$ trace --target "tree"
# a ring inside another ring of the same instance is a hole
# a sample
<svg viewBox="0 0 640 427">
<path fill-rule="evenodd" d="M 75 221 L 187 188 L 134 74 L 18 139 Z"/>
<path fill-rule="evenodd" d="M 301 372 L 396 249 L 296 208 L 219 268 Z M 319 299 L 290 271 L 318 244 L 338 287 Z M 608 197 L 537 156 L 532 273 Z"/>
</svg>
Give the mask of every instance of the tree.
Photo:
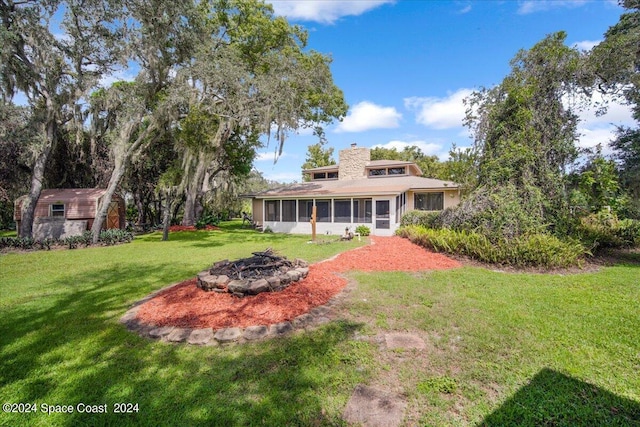
<svg viewBox="0 0 640 427">
<path fill-rule="evenodd" d="M 602 92 L 613 96 L 619 101 L 626 103 L 631 106 L 635 120 L 640 122 L 640 0 L 626 0 L 619 2 L 627 11 L 621 15 L 618 23 L 609 28 L 606 33 L 603 41 L 593 48 L 588 59 L 588 64 L 595 77 L 595 86 Z M 636 123 L 636 128 L 626 127 L 617 129 L 617 137 L 611 144 L 620 168 L 620 183 L 629 193 L 634 206 L 629 214 L 640 217 L 640 207 L 638 201 L 640 194 L 640 128 Z"/>
<path fill-rule="evenodd" d="M 30 172 L 29 163 L 29 146 L 38 139 L 38 135 L 35 131 L 37 124 L 33 122 L 34 118 L 29 108 L 17 106 L 0 100 L 0 228 L 3 228 L 13 221 L 13 200 L 24 193 L 28 187 Z"/>
<path fill-rule="evenodd" d="M 604 36 L 604 40 L 593 48 L 589 55 L 587 64 L 590 70 L 595 76 L 595 85 L 603 93 L 615 95 L 632 106 L 635 119 L 640 121 L 640 0 L 621 0 L 620 4 L 629 11 L 622 14 L 618 22 L 607 30 Z"/>
<path fill-rule="evenodd" d="M 475 144 L 474 149 L 478 156 L 478 188 L 500 189 L 509 186 L 516 189 L 523 209 L 541 224 L 552 224 L 556 227 L 565 223 L 568 215 L 568 204 L 565 188 L 565 168 L 573 162 L 578 153 L 575 145 L 577 138 L 577 115 L 563 104 L 563 98 L 574 93 L 582 86 L 581 74 L 582 58 L 580 52 L 564 45 L 566 33 L 561 32 L 548 36 L 529 50 L 519 52 L 511 62 L 512 71 L 497 87 L 476 92 L 469 98 L 466 121 L 474 134 Z"/>
<path fill-rule="evenodd" d="M 602 153 L 602 148 L 599 144 L 594 151 L 590 153 L 585 164 L 577 171 L 570 176 L 570 179 L 573 189 L 571 193 L 571 202 L 574 207 L 588 212 L 595 213 L 599 212 L 608 207 L 617 215 L 627 208 L 629 200 L 627 196 L 621 191 L 618 178 L 618 173 L 615 162 L 613 160 L 605 158 Z"/>
<path fill-rule="evenodd" d="M 404 147 L 402 151 L 399 151 L 395 148 L 374 147 L 371 151 L 371 160 L 396 160 L 413 162 L 417 164 L 422 171 L 422 176 L 432 178 L 440 178 L 442 175 L 442 164 L 436 155 L 429 156 L 423 153 L 421 149 L 417 146 L 410 146 Z"/>
<path fill-rule="evenodd" d="M 619 168 L 620 182 L 623 188 L 628 192 L 631 202 L 631 211 L 627 213 L 634 218 L 640 219 L 640 128 L 633 129 L 629 128 L 619 128 L 617 132 L 617 137 L 610 145 L 614 150 L 614 157 L 618 164 Z"/>
<path fill-rule="evenodd" d="M 215 118 L 216 125 L 210 128 L 209 137 L 201 143 L 218 151 L 235 138 L 251 143 L 252 138 L 244 138 L 258 131 L 271 136 L 274 127 L 280 154 L 288 131 L 318 123 L 325 123 L 345 115 L 346 107 L 341 92 L 333 83 L 327 57 L 316 52 L 305 50 L 306 33 L 298 27 L 292 27 L 282 18 L 274 18 L 271 7 L 257 1 L 234 1 L 224 0 L 195 4 L 190 2 L 150 4 L 141 0 L 132 2 L 129 8 L 131 20 L 136 22 L 130 39 L 141 70 L 130 91 L 121 94 L 121 99 L 111 95 L 102 112 L 117 111 L 115 123 L 106 136 L 113 147 L 114 170 L 92 229 L 95 240 L 106 217 L 107 207 L 130 159 L 143 153 L 164 132 L 175 125 L 195 106 L 204 114 Z M 209 167 L 208 161 L 199 155 L 195 163 L 197 174 Z"/>
<path fill-rule="evenodd" d="M 101 78 L 118 60 L 118 42 L 121 38 L 120 27 L 116 23 L 122 16 L 120 5 L 116 0 L 107 2 L 96 0 L 75 0 L 48 2 L 33 0 L 20 1 L 2 0 L 0 4 L 0 46 L 0 89 L 3 100 L 12 99 L 17 92 L 24 95 L 38 120 L 40 137 L 32 167 L 30 191 L 22 206 L 21 236 L 31 237 L 35 206 L 43 186 L 44 173 L 48 158 L 56 142 L 58 129 L 63 126 L 72 126 L 80 130 L 83 121 L 80 102 Z M 64 36 L 56 36 L 52 29 L 52 22 L 61 16 L 59 27 Z"/>
<path fill-rule="evenodd" d="M 203 198 L 208 192 L 215 191 L 218 186 L 227 187 L 224 183 L 233 181 L 235 177 L 240 177 L 248 175 L 256 153 L 256 149 L 260 144 L 258 140 L 258 133 L 253 130 L 239 127 L 224 140 L 216 141 L 220 125 L 218 117 L 202 112 L 197 106 L 193 106 L 186 118 L 181 121 L 177 139 L 182 155 L 183 176 L 180 186 L 185 195 L 184 214 L 182 224 L 188 226 L 194 225 L 200 213 L 203 209 Z"/>
<path fill-rule="evenodd" d="M 305 162 L 302 165 L 302 170 L 312 169 L 314 168 L 335 165 L 336 161 L 333 157 L 334 147 L 325 147 L 327 143 L 326 139 L 322 138 L 318 143 L 308 146 Z M 307 175 L 303 174 L 303 180 L 308 180 L 309 178 Z"/>
<path fill-rule="evenodd" d="M 471 148 L 459 149 L 454 143 L 449 152 L 449 157 L 442 165 L 439 177 L 441 179 L 453 181 L 461 185 L 463 194 L 469 192 L 477 186 L 477 153 Z"/>
<path fill-rule="evenodd" d="M 108 207 L 131 161 L 135 161 L 142 156 L 148 148 L 163 137 L 180 115 L 180 98 L 172 98 L 168 93 L 175 80 L 175 71 L 190 61 L 196 46 L 200 24 L 197 13 L 197 5 L 191 2 L 151 2 L 140 0 L 133 0 L 127 3 L 129 19 L 126 42 L 132 54 L 131 58 L 140 68 L 134 82 L 119 82 L 92 97 L 92 115 L 101 125 L 93 128 L 98 135 L 93 137 L 108 141 L 113 165 L 106 191 L 99 204 L 97 214 L 91 229 L 94 242 L 98 240 L 99 234 L 106 219 Z"/>
</svg>

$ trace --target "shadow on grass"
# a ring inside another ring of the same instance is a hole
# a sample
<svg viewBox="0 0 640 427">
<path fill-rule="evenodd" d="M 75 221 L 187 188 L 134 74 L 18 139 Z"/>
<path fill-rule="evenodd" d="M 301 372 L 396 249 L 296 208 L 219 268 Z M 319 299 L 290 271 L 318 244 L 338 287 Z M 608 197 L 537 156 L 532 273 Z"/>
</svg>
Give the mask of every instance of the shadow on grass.
<svg viewBox="0 0 640 427">
<path fill-rule="evenodd" d="M 336 349 L 351 337 L 360 325 L 343 322 L 330 323 L 317 331 L 257 344 L 221 348 L 172 345 L 141 338 L 127 331 L 118 321 L 130 302 L 146 292 L 145 278 L 152 268 L 157 278 L 171 277 L 172 267 L 159 265 L 135 265 L 118 270 L 102 269 L 80 277 L 70 277 L 52 285 L 70 290 L 62 295 L 42 296 L 35 300 L 11 307 L 0 317 L 0 396 L 3 402 L 27 402 L 54 405 L 107 405 L 107 414 L 79 413 L 46 415 L 41 412 L 27 414 L 2 414 L 0 424 L 16 426 L 39 425 L 73 426 L 84 425 L 213 425 L 236 426 L 269 425 L 336 425 L 342 422 L 334 416 L 326 415 L 321 397 L 328 390 L 344 390 L 345 395 L 365 375 L 346 365 Z M 137 413 L 114 414 L 115 405 L 122 402 L 137 404 Z M 140 287 L 130 285 L 140 280 Z"/>
<path fill-rule="evenodd" d="M 508 425 L 529 426 L 640 426 L 640 403 L 629 399 L 618 396 L 593 385 L 573 378 L 553 370 L 545 368 L 538 372 L 527 385 L 519 390 L 501 406 L 482 421 L 478 426 L 504 426 Z"/>
</svg>

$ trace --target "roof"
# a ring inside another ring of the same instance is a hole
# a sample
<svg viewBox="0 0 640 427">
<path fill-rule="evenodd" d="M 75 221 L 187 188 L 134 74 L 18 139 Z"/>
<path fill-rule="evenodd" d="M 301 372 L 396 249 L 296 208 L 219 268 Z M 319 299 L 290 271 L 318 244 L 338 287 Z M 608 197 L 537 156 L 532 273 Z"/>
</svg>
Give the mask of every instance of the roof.
<svg viewBox="0 0 640 427">
<path fill-rule="evenodd" d="M 98 188 L 80 189 L 46 189 L 42 190 L 34 211 L 34 217 L 45 217 L 50 215 L 50 204 L 65 204 L 65 218 L 70 219 L 84 219 L 95 218 L 96 213 L 99 200 L 103 197 L 107 190 Z M 27 195 L 17 198 L 14 205 L 14 220 L 21 220 L 21 206 Z M 114 201 L 121 197 L 114 194 Z"/>
<path fill-rule="evenodd" d="M 41 191 L 39 201 L 48 201 L 52 202 L 61 201 L 61 202 L 72 201 L 78 199 L 97 199 L 103 196 L 107 190 L 99 188 L 79 189 L 45 189 Z M 19 198 L 22 200 L 26 195 Z"/>
<path fill-rule="evenodd" d="M 365 169 L 377 168 L 398 167 L 411 167 L 415 168 L 415 175 L 421 175 L 422 171 L 421 170 L 416 163 L 408 161 L 392 160 L 374 160 L 366 162 Z M 337 164 L 307 169 L 303 169 L 303 173 L 318 173 L 322 172 L 337 171 L 340 165 Z"/>
<path fill-rule="evenodd" d="M 435 190 L 456 189 L 460 186 L 454 182 L 414 176 L 400 176 L 394 177 L 386 176 L 378 178 L 366 178 L 354 180 L 342 180 L 314 181 L 292 184 L 254 194 L 250 197 L 259 198 L 290 197 L 312 197 L 325 196 L 329 197 L 342 196 L 356 196 L 379 195 L 399 194 L 409 190 Z"/>
<path fill-rule="evenodd" d="M 335 171 L 339 169 L 338 163 L 334 165 L 331 165 L 327 166 L 319 167 L 308 169 L 304 169 L 303 172 L 308 173 L 324 172 L 329 171 Z"/>
</svg>

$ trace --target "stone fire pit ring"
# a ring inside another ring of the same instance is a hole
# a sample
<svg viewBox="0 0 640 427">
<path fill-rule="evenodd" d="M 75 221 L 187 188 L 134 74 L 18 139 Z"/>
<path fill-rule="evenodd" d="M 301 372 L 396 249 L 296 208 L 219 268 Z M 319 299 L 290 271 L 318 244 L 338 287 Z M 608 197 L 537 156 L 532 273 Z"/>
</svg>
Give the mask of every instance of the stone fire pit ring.
<svg viewBox="0 0 640 427">
<path fill-rule="evenodd" d="M 231 261 L 225 260 L 217 262 L 209 269 L 197 274 L 197 286 L 206 291 L 227 292 L 241 298 L 248 295 L 256 295 L 263 292 L 275 292 L 283 290 L 292 284 L 307 277 L 309 270 L 309 265 L 306 261 L 299 259 L 290 262 L 286 257 L 277 256 L 270 248 L 263 252 L 254 252 L 252 257 Z"/>
</svg>

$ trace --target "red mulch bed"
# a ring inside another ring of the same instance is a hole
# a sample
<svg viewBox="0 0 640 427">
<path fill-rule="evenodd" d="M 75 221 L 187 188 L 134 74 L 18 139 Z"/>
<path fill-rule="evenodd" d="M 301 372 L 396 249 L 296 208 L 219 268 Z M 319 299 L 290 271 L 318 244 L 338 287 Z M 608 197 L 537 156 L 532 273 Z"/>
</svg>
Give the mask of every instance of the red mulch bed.
<svg viewBox="0 0 640 427">
<path fill-rule="evenodd" d="M 366 271 L 419 271 L 460 267 L 460 263 L 445 256 L 431 252 L 401 237 L 371 237 L 373 244 L 343 253 L 332 259 L 312 265 L 308 277 L 280 292 L 269 292 L 250 297 L 238 298 L 226 293 L 206 292 L 196 287 L 196 279 L 191 279 L 163 291 L 153 298 L 141 305 L 136 317 L 145 323 L 163 326 L 175 326 L 187 328 L 205 328 L 246 327 L 254 325 L 266 325 L 289 321 L 319 305 L 323 305 L 346 286 L 347 280 L 338 274 L 353 270 Z"/>
</svg>

